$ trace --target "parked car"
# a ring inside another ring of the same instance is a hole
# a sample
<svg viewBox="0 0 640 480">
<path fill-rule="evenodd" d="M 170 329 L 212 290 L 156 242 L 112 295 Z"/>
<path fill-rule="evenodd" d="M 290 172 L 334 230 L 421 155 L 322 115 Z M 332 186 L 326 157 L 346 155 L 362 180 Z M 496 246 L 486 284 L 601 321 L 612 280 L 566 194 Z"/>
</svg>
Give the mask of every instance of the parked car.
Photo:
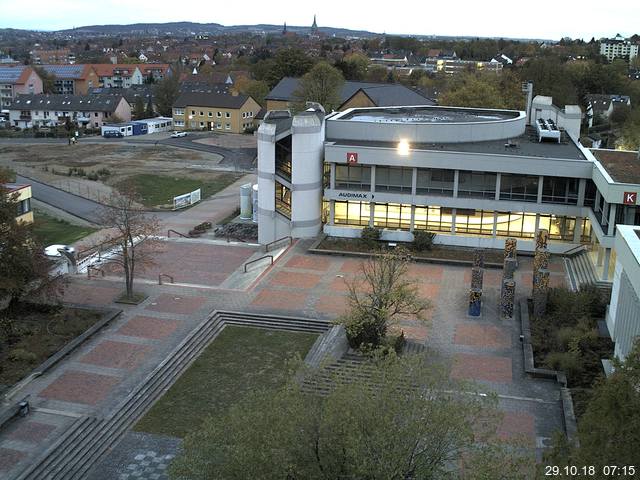
<svg viewBox="0 0 640 480">
<path fill-rule="evenodd" d="M 180 138 L 185 137 L 187 136 L 187 132 L 183 132 L 175 131 L 171 134 L 171 138 Z"/>
<path fill-rule="evenodd" d="M 123 136 L 122 132 L 115 130 L 108 130 L 103 133 L 103 137 L 106 138 L 122 138 Z"/>
<path fill-rule="evenodd" d="M 44 249 L 45 256 L 50 257 L 62 257 L 60 250 L 63 250 L 71 254 L 75 253 L 75 249 L 71 246 L 58 244 L 54 244 L 49 246 Z"/>
</svg>

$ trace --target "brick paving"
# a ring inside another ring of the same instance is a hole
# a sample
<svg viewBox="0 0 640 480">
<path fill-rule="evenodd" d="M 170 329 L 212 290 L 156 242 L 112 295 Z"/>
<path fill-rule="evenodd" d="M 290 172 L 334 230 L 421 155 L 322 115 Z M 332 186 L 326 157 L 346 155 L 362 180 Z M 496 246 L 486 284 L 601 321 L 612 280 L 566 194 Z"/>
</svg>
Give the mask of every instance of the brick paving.
<svg viewBox="0 0 640 480">
<path fill-rule="evenodd" d="M 363 262 L 359 259 L 305 254 L 310 242 L 298 242 L 246 291 L 226 290 L 213 285 L 206 289 L 174 285 L 137 284 L 136 289 L 150 296 L 141 305 L 116 305 L 124 310 L 119 317 L 47 373 L 21 390 L 20 395 L 29 394 L 33 406 L 80 415 L 93 415 L 103 418 L 164 359 L 179 342 L 213 310 L 251 311 L 333 319 L 346 307 L 345 280 L 356 278 Z M 521 345 L 518 340 L 519 329 L 514 320 L 500 320 L 497 311 L 501 271 L 486 270 L 481 318 L 467 317 L 470 267 L 419 264 L 411 266 L 410 275 L 419 280 L 419 291 L 432 302 L 428 324 L 405 318 L 398 325 L 411 340 L 425 344 L 429 352 L 451 366 L 451 376 L 478 382 L 498 395 L 500 410 L 506 413 L 498 433 L 507 439 L 520 434 L 537 440 L 537 445 L 562 426 L 558 387 L 555 383 L 528 378 L 523 374 Z M 183 266 L 177 272 L 192 283 L 200 282 L 198 274 L 241 275 L 242 261 L 252 249 L 241 246 L 224 246 L 186 242 L 173 242 L 163 253 L 165 266 Z M 0 471 L 16 473 L 36 454 L 44 450 L 57 436 L 49 426 L 39 426 L 30 418 L 17 420 L 12 428 L 0 433 Z M 129 470 L 141 473 L 146 459 L 135 460 L 135 456 L 150 452 L 165 455 L 174 453 L 178 445 L 172 440 L 160 447 L 142 437 L 131 437 L 131 446 L 121 452 L 123 456 L 102 473 L 97 467 L 87 479 L 115 479 Z M 113 305 L 112 300 L 124 290 L 121 281 L 73 277 L 64 297 L 65 301 L 97 305 Z M 518 296 L 530 294 L 531 258 L 521 257 L 516 277 Z M 552 257 L 551 268 L 553 282 L 563 282 L 565 277 L 559 259 Z M 52 415 L 52 424 L 62 432 L 73 420 L 68 416 Z M 20 452 L 11 446 L 12 437 L 22 445 Z M 221 282 L 210 275 L 209 282 Z M 191 260 L 181 261 L 186 254 Z"/>
<path fill-rule="evenodd" d="M 511 346 L 511 339 L 509 334 L 505 329 L 491 325 L 480 325 L 469 322 L 456 325 L 454 344 L 466 345 L 488 349 L 507 348 Z"/>
<path fill-rule="evenodd" d="M 149 310 L 166 313 L 187 315 L 192 314 L 199 310 L 207 303 L 207 297 L 163 293 L 152 300 L 145 308 Z"/>
<path fill-rule="evenodd" d="M 57 428 L 55 425 L 47 424 L 35 421 L 27 421 L 18 429 L 16 429 L 8 433 L 7 438 L 11 440 L 16 440 L 29 443 L 34 443 L 46 438 Z"/>
<path fill-rule="evenodd" d="M 498 438 L 505 440 L 521 440 L 530 445 L 535 444 L 535 419 L 533 415 L 525 412 L 521 412 L 501 411 L 503 416 L 498 426 L 497 433 Z"/>
<path fill-rule="evenodd" d="M 93 348 L 90 352 L 79 359 L 80 362 L 111 368 L 120 369 L 131 369 L 141 362 L 150 349 L 150 346 L 107 340 L 105 340 Z"/>
<path fill-rule="evenodd" d="M 451 373 L 452 378 L 467 380 L 495 382 L 498 383 L 511 383 L 513 379 L 512 376 L 512 363 L 510 358 L 486 355 L 480 355 L 461 353 L 454 354 L 454 361 Z"/>
<path fill-rule="evenodd" d="M 166 337 L 175 331 L 179 324 L 179 322 L 166 319 L 162 319 L 146 316 L 135 316 L 118 329 L 117 333 L 121 335 L 136 337 L 140 337 L 152 339 L 161 339 Z"/>
<path fill-rule="evenodd" d="M 6 448 L 0 447 L 0 473 L 9 471 L 11 469 L 21 461 L 26 455 L 25 453 L 17 450 Z"/>
<path fill-rule="evenodd" d="M 106 397 L 110 391 L 120 380 L 116 377 L 106 375 L 76 371 L 69 371 L 64 373 L 47 387 L 38 394 L 42 397 L 68 402 L 95 405 Z"/>
</svg>

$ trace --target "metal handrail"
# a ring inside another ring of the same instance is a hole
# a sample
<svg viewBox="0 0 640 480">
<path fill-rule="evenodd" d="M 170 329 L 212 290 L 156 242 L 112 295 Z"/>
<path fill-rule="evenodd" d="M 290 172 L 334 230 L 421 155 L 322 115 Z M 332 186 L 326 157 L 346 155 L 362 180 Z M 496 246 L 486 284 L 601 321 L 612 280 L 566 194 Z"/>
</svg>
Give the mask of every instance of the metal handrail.
<svg viewBox="0 0 640 480">
<path fill-rule="evenodd" d="M 571 255 L 581 249 L 586 249 L 586 247 L 584 245 L 580 244 L 562 253 L 562 256 L 566 257 Z"/>
<path fill-rule="evenodd" d="M 273 265 L 274 259 L 273 255 L 266 255 L 264 256 L 263 256 L 248 262 L 244 264 L 244 273 L 247 273 L 247 266 L 260 260 L 262 260 L 266 258 L 270 258 L 270 265 Z"/>
<path fill-rule="evenodd" d="M 91 279 L 91 271 L 94 270 L 100 273 L 103 278 L 105 275 L 105 273 L 103 269 L 98 267 L 90 266 L 88 266 L 87 269 L 87 278 Z"/>
<path fill-rule="evenodd" d="M 182 234 L 182 233 L 177 231 L 173 229 L 169 229 L 167 232 L 167 237 L 170 238 L 170 233 L 172 232 L 180 236 L 181 237 L 186 238 L 190 238 L 186 235 Z"/>
<path fill-rule="evenodd" d="M 268 250 L 270 246 L 280 242 L 287 239 L 289 240 L 289 244 L 290 246 L 293 242 L 293 240 L 292 236 L 286 236 L 281 238 L 280 238 L 266 244 L 265 247 L 265 252 L 266 252 L 270 251 Z"/>
<path fill-rule="evenodd" d="M 167 277 L 170 281 L 170 283 L 175 283 L 174 281 L 174 277 L 170 275 L 161 273 L 161 274 L 158 275 L 158 284 L 160 285 L 164 284 L 162 282 L 162 278 L 165 277 Z"/>
</svg>

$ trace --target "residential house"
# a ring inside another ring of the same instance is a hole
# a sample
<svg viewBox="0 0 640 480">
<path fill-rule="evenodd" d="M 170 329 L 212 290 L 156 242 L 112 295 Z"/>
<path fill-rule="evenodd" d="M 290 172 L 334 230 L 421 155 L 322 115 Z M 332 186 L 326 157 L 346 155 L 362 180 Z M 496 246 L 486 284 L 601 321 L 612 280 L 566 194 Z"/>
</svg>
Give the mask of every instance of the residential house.
<svg viewBox="0 0 640 480">
<path fill-rule="evenodd" d="M 93 64 L 92 66 L 98 76 L 99 86 L 105 88 L 129 88 L 133 85 L 141 85 L 144 80 L 143 74 L 136 64 Z"/>
<path fill-rule="evenodd" d="M 167 76 L 170 76 L 172 72 L 171 68 L 169 64 L 157 63 L 152 63 L 148 64 L 138 64 L 136 65 L 142 73 L 143 80 L 150 83 L 155 83 L 160 81 Z"/>
<path fill-rule="evenodd" d="M 613 61 L 616 58 L 621 58 L 630 61 L 638 56 L 640 45 L 636 42 L 626 39 L 619 34 L 618 34 L 612 39 L 600 39 L 600 54 L 605 56 L 609 61 Z"/>
<path fill-rule="evenodd" d="M 630 96 L 613 94 L 590 94 L 586 96 L 587 106 L 586 115 L 588 119 L 588 124 L 590 128 L 597 122 L 598 117 L 607 120 L 615 109 L 621 106 L 631 106 L 631 101 Z"/>
<path fill-rule="evenodd" d="M 40 94 L 43 90 L 42 80 L 36 72 L 31 67 L 21 65 L 17 66 L 0 66 L 0 107 L 3 108 L 9 105 L 16 95 L 23 94 Z"/>
<path fill-rule="evenodd" d="M 514 60 L 502 53 L 499 53 L 491 59 L 490 62 L 493 63 L 499 62 L 500 63 L 504 66 L 509 66 L 513 65 L 513 61 Z"/>
<path fill-rule="evenodd" d="M 34 50 L 30 52 L 33 63 L 38 65 L 53 64 L 74 64 L 76 60 L 75 54 L 74 54 L 68 49 L 57 49 L 55 50 Z"/>
<path fill-rule="evenodd" d="M 242 133 L 254 125 L 254 118 L 260 110 L 260 105 L 250 96 L 235 94 L 189 92 L 180 94 L 173 106 L 173 115 L 174 125 L 177 130 L 200 130 L 221 131 L 229 133 Z"/>
<path fill-rule="evenodd" d="M 118 119 L 125 121 L 131 121 L 131 107 L 123 96 L 109 95 L 41 95 L 20 95 L 16 97 L 8 108 L 10 125 L 19 128 L 45 127 L 63 125 L 69 120 L 83 127 L 90 128 L 99 128 L 104 124 Z"/>
<path fill-rule="evenodd" d="M 99 86 L 99 78 L 92 66 L 88 64 L 82 65 L 60 65 L 49 64 L 41 66 L 45 71 L 54 77 L 54 92 L 58 94 L 71 95 L 86 95 L 90 89 Z"/>
<path fill-rule="evenodd" d="M 8 183 L 8 184 L 1 185 L 8 195 L 15 195 L 14 199 L 17 203 L 16 221 L 22 223 L 33 223 L 34 219 L 31 207 L 31 201 L 32 195 L 31 186 L 27 184 Z"/>
<path fill-rule="evenodd" d="M 341 105 L 336 109 L 340 111 L 354 107 L 376 107 L 401 106 L 434 105 L 434 101 L 403 85 L 399 84 L 365 82 L 345 81 L 340 93 Z M 297 95 L 300 87 L 299 78 L 285 77 L 277 84 L 265 98 L 267 110 L 287 110 L 300 101 Z"/>
</svg>

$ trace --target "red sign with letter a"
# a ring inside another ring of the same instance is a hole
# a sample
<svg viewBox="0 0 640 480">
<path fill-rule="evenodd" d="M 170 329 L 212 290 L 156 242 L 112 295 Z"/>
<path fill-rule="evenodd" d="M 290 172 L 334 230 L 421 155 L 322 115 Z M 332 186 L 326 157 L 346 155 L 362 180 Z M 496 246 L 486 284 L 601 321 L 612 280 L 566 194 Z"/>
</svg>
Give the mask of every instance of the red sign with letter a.
<svg viewBox="0 0 640 480">
<path fill-rule="evenodd" d="M 347 163 L 358 163 L 358 153 L 356 152 L 349 152 L 346 154 L 347 158 Z"/>
<path fill-rule="evenodd" d="M 624 192 L 623 204 L 627 205 L 636 205 L 637 197 L 637 192 Z"/>
</svg>

